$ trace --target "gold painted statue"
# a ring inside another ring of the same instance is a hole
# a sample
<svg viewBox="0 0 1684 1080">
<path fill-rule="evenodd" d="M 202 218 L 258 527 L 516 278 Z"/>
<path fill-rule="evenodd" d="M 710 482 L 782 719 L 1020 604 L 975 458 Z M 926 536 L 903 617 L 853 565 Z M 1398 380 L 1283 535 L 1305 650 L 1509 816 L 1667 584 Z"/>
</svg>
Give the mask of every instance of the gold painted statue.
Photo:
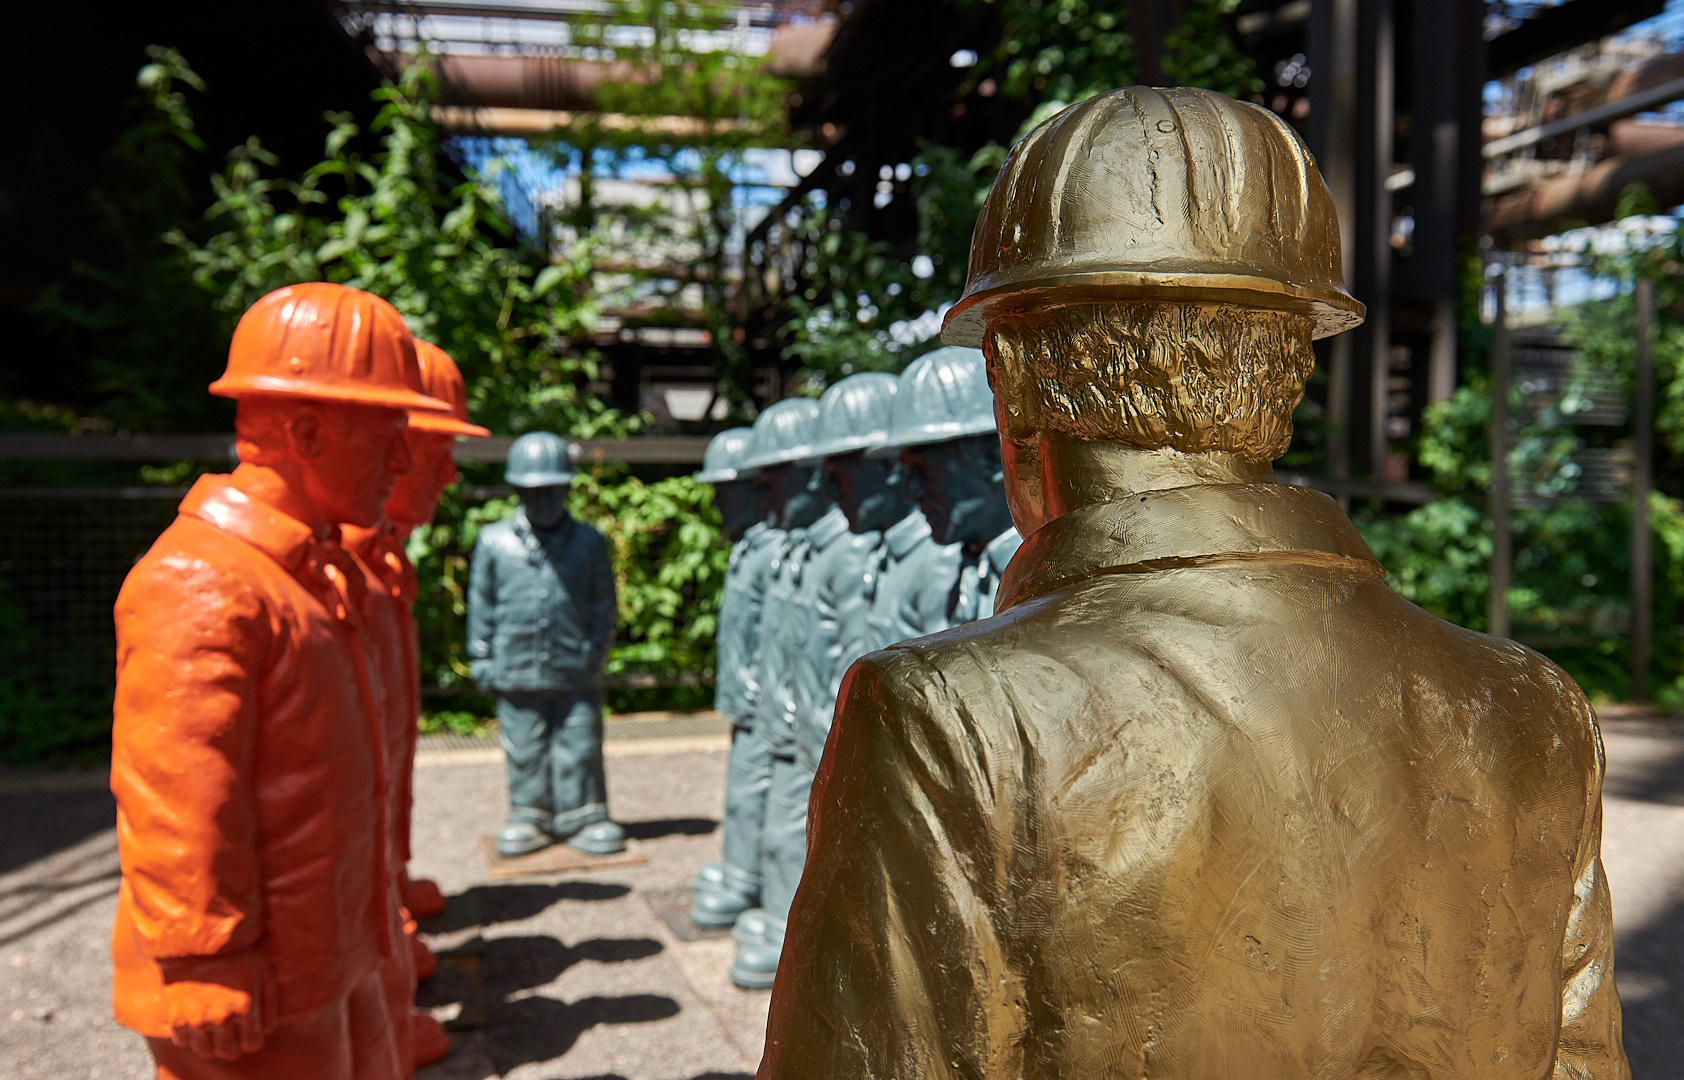
<svg viewBox="0 0 1684 1080">
<path fill-rule="evenodd" d="M 812 798 L 810 852 L 774 991 L 762 1080 L 1117 1078 L 1168 1080 L 1526 1080 L 1628 1077 L 1611 966 L 1612 921 L 1599 856 L 1603 760 L 1596 720 L 1576 685 L 1539 654 L 1435 619 L 1391 592 L 1366 545 L 1331 499 L 1272 480 L 1312 363 L 1311 340 L 1354 325 L 1362 309 L 1342 288 L 1337 227 L 1327 191 L 1299 139 L 1269 112 L 1208 92 L 1133 87 L 1069 107 L 1018 144 L 993 188 L 974 237 L 967 293 L 944 327 L 949 343 L 982 345 L 989 361 L 1014 517 L 1027 539 L 1003 576 L 994 618 L 873 653 L 851 668 Z"/>
</svg>

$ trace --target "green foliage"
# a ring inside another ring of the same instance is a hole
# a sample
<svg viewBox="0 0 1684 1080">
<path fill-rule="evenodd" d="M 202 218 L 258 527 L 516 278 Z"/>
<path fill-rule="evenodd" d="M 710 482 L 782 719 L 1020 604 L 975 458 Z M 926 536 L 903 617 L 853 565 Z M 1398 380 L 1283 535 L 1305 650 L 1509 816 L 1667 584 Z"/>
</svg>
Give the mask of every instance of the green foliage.
<svg viewBox="0 0 1684 1080">
<path fill-rule="evenodd" d="M 729 555 L 712 502 L 712 487 L 683 476 L 649 483 L 633 478 L 614 484 L 582 473 L 574 483 L 572 510 L 579 519 L 600 529 L 607 538 L 617 578 L 620 630 L 606 667 L 609 678 L 639 675 L 663 677 L 708 671 L 713 667 L 717 617 Z"/>
<path fill-rule="evenodd" d="M 1115 87 L 1129 85 L 1136 81 L 1134 42 L 1126 27 L 1126 14 L 1117 6 L 1081 0 L 980 0 L 999 9 L 1003 33 L 994 58 L 1006 65 L 1001 91 L 1011 97 L 1073 103 Z"/>
<path fill-rule="evenodd" d="M 1651 693 L 1663 705 L 1684 703 L 1684 501 L 1684 477 L 1677 465 L 1684 452 L 1684 286 L 1679 282 L 1680 236 L 1675 232 L 1638 241 L 1615 253 L 1587 254 L 1586 265 L 1597 277 L 1622 284 L 1610 299 L 1580 305 L 1562 316 L 1563 335 L 1581 357 L 1578 384 L 1569 386 L 1558 407 L 1529 412 L 1519 387 L 1512 392 L 1509 470 L 1519 503 L 1511 512 L 1513 580 L 1508 596 L 1513 634 L 1566 668 L 1593 697 L 1618 700 L 1630 694 L 1627 650 L 1631 611 L 1629 545 L 1632 513 L 1625 503 L 1597 504 L 1568 498 L 1576 470 L 1572 456 L 1584 437 L 1571 421 L 1591 370 L 1613 371 L 1627 395 L 1631 394 L 1636 318 L 1630 283 L 1640 274 L 1654 280 L 1656 293 L 1657 488 L 1648 505 L 1654 564 L 1654 662 Z M 1483 354 L 1490 330 L 1463 328 L 1466 382 L 1450 400 L 1428 408 L 1415 453 L 1445 497 L 1399 518 L 1359 514 L 1358 523 L 1398 592 L 1444 618 L 1475 629 L 1485 628 L 1492 540 L 1485 502 L 1492 478 L 1488 435 L 1491 418 L 1490 382 Z M 1482 274 L 1464 274 L 1464 313 L 1472 310 Z"/>
<path fill-rule="evenodd" d="M 29 665 L 12 662 L 0 667 L 0 765 L 23 765 L 98 760 L 109 740 L 110 720 L 109 698 L 96 695 L 55 692 L 44 688 L 38 674 Z M 37 637 L 25 611 L 12 600 L 5 582 L 0 580 L 0 637 L 15 657 L 29 654 Z"/>
<path fill-rule="evenodd" d="M 588 287 L 594 249 L 587 239 L 553 252 L 517 242 L 502 216 L 500 196 L 487 176 L 460 178 L 448 160 L 429 110 L 438 86 L 424 56 L 417 56 L 397 82 L 375 93 L 382 106 L 371 128 L 379 137 L 379 151 L 366 160 L 352 149 L 359 130 L 346 114 L 331 115 L 324 158 L 295 181 L 275 171 L 279 163 L 254 139 L 234 151 L 224 174 L 215 180 L 216 202 L 205 215 L 218 231 L 200 244 L 178 229 L 170 238 L 193 265 L 195 281 L 215 295 L 217 308 L 236 316 L 263 294 L 290 283 L 327 280 L 366 289 L 394 303 L 416 333 L 449 351 L 467 378 L 470 406 L 477 419 L 500 431 L 548 429 L 584 436 L 625 434 L 635 424 L 582 390 L 596 374 L 594 361 L 575 346 L 597 315 Z"/>
</svg>

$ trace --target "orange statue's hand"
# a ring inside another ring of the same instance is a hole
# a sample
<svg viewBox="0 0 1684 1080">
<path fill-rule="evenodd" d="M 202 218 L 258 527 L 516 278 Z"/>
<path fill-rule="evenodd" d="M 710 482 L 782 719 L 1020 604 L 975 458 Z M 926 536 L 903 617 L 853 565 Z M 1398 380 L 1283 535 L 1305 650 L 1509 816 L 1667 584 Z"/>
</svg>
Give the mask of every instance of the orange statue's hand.
<svg viewBox="0 0 1684 1080">
<path fill-rule="evenodd" d="M 255 950 L 245 950 L 217 956 L 160 959 L 173 1042 L 204 1059 L 232 1060 L 261 1048 L 266 1034 L 275 1028 L 278 988 L 268 964 Z"/>
</svg>

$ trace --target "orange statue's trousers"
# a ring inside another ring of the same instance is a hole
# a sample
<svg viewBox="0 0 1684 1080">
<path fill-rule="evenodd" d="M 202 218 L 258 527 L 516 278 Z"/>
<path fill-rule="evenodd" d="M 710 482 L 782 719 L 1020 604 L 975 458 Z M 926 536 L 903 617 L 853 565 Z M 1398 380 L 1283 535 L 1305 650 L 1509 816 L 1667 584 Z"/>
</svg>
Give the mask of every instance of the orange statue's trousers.
<svg viewBox="0 0 1684 1080">
<path fill-rule="evenodd" d="M 232 1061 L 205 1059 L 165 1038 L 147 1038 L 157 1067 L 157 1080 L 404 1080 L 409 1074 L 402 1061 L 406 1055 L 393 1030 L 392 1014 L 379 972 L 364 978 L 349 995 L 294 1020 L 283 1022 L 267 1035 L 261 1049 Z"/>
</svg>

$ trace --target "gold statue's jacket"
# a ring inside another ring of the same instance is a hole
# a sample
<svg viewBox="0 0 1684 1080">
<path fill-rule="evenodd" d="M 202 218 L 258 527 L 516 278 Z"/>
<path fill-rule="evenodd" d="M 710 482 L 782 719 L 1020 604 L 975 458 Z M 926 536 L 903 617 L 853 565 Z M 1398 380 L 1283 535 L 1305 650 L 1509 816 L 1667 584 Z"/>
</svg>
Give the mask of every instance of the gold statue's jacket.
<svg viewBox="0 0 1684 1080">
<path fill-rule="evenodd" d="M 1148 1077 L 1154 1080 L 1455 1080 L 1625 1079 L 1608 897 L 1599 858 L 1602 748 L 1593 713 L 1569 677 L 1533 651 L 1434 619 L 1391 591 L 1367 547 L 1331 499 L 1302 489 L 1266 484 L 1179 488 L 1081 508 L 1050 523 L 1025 542 L 1001 582 L 997 617 L 874 653 L 852 667 L 811 801 L 808 868 L 793 910 L 773 1000 L 761 1080 Z"/>
</svg>

